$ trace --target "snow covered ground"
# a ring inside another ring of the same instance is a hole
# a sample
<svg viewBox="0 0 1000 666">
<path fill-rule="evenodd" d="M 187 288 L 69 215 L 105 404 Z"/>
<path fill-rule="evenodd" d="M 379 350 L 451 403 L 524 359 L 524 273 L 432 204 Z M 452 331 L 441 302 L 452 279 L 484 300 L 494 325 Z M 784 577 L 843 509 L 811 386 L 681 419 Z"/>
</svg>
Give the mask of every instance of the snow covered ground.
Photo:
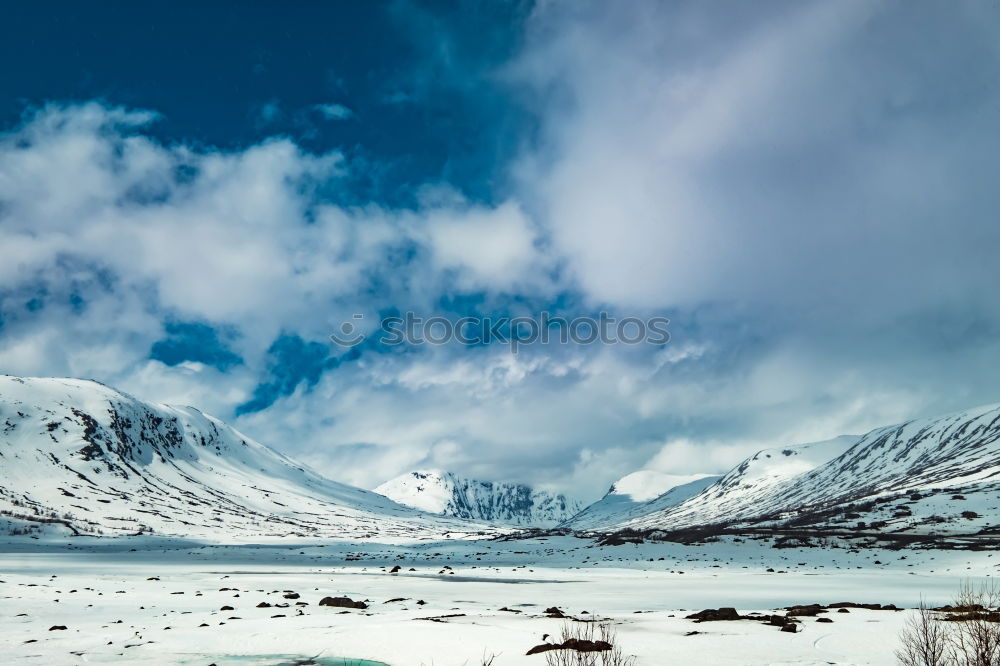
<svg viewBox="0 0 1000 666">
<path fill-rule="evenodd" d="M 858 609 L 802 618 L 796 634 L 753 620 L 696 623 L 685 616 L 707 608 L 736 608 L 742 616 L 811 603 L 946 604 L 964 580 L 995 576 L 1000 492 L 1000 406 L 990 406 L 879 429 L 862 436 L 761 451 L 721 478 L 679 479 L 643 472 L 622 479 L 606 496 L 547 537 L 492 521 L 518 517 L 556 522 L 573 510 L 560 499 L 556 505 L 525 487 L 450 479 L 422 490 L 407 485 L 398 496 L 411 504 L 414 492 L 464 507 L 488 523 L 426 513 L 323 477 L 196 409 L 147 403 L 91 381 L 0 377 L 0 536 L 0 577 L 0 663 L 291 664 L 320 655 L 325 666 L 483 665 L 546 664 L 545 656 L 525 653 L 568 626 L 602 617 L 615 624 L 620 648 L 643 665 L 893 664 L 898 634 L 908 611 Z M 365 608 L 321 607 L 320 599 L 342 596 L 366 603 Z M 703 528 L 676 534 L 674 542 L 663 542 L 666 529 Z M 553 605 L 575 620 L 546 617 Z"/>
<path fill-rule="evenodd" d="M 683 618 L 691 611 L 732 605 L 745 614 L 799 604 L 851 601 L 912 607 L 923 597 L 932 604 L 947 603 L 961 581 L 996 575 L 1000 557 L 988 552 L 772 548 L 767 541 L 722 542 L 693 546 L 666 543 L 600 547 L 588 540 L 566 537 L 513 541 L 426 542 L 397 545 L 279 539 L 260 544 L 213 544 L 146 537 L 114 539 L 33 539 L 21 537 L 0 544 L 0 639 L 9 661 L 28 664 L 131 663 L 174 664 L 277 663 L 310 656 L 362 658 L 397 666 L 481 664 L 483 656 L 497 655 L 494 665 L 545 664 L 545 655 L 524 655 L 547 634 L 557 634 L 566 620 L 544 617 L 545 608 L 556 606 L 580 619 L 607 617 L 615 623 L 620 646 L 642 664 L 893 664 L 896 637 L 908 612 L 861 610 L 829 614 L 832 624 L 802 617 L 802 632 L 791 634 L 755 621 L 697 623 Z M 364 611 L 317 606 L 322 597 L 343 595 L 369 603 Z"/>
</svg>

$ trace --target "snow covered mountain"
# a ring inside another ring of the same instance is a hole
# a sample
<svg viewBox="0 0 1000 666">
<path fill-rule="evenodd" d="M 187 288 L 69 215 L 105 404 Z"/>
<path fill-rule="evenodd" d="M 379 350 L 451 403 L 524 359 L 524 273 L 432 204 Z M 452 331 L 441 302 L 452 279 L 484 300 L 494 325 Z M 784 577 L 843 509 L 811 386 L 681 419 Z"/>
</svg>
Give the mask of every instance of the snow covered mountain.
<svg viewBox="0 0 1000 666">
<path fill-rule="evenodd" d="M 405 473 L 378 486 L 375 491 L 399 503 L 432 513 L 466 519 L 536 527 L 551 527 L 571 517 L 582 508 L 582 504 L 563 495 L 536 490 L 524 484 L 467 479 L 449 472 L 428 470 Z"/>
<path fill-rule="evenodd" d="M 676 505 L 699 493 L 721 477 L 704 474 L 692 475 L 673 475 L 651 470 L 642 470 L 632 473 L 615 482 L 603 497 L 559 526 L 580 530 L 592 530 L 609 525 L 613 525 Z"/>
<path fill-rule="evenodd" d="M 495 532 L 505 524 L 610 532 L 623 529 L 672 531 L 709 526 L 758 529 L 864 530 L 906 534 L 1000 534 L 1000 404 L 873 430 L 865 435 L 760 451 L 722 477 L 674 477 L 644 470 L 618 480 L 601 500 L 583 509 L 577 501 L 519 484 L 469 480 L 446 472 L 420 471 L 402 475 L 371 492 L 330 481 L 196 409 L 146 403 L 93 381 L 0 376 L 0 525 L 23 532 L 41 525 L 68 533 L 118 535 L 139 533 L 211 539 L 216 541 L 294 536 L 320 538 L 384 540 L 458 538 Z"/>
<path fill-rule="evenodd" d="M 1000 529 L 1000 405 L 990 405 L 935 418 L 922 419 L 876 429 L 860 437 L 843 437 L 825 442 L 763 451 L 750 458 L 703 491 L 674 506 L 601 526 L 605 529 L 673 530 L 708 525 L 791 527 L 854 530 L 863 529 L 914 534 L 971 534 Z"/>
<path fill-rule="evenodd" d="M 776 488 L 800 475 L 810 471 L 843 453 L 858 441 L 858 437 L 844 436 L 827 441 L 763 450 L 748 458 L 735 468 L 698 493 L 693 494 L 681 501 L 662 508 L 670 515 L 672 520 L 684 520 L 690 516 L 690 521 L 683 525 L 721 522 L 735 516 L 756 511 L 762 501 Z M 663 514 L 651 506 L 641 514 L 652 520 Z M 635 516 L 631 522 L 644 520 L 641 516 Z"/>
<path fill-rule="evenodd" d="M 455 536 L 490 528 L 425 514 L 400 505 L 379 494 L 330 481 L 196 409 L 146 403 L 98 383 L 81 380 L 0 376 L 0 518 L 20 531 L 43 525 L 73 533 L 114 535 L 146 533 L 215 539 L 299 536 L 330 538 L 430 538 L 450 533 Z"/>
</svg>

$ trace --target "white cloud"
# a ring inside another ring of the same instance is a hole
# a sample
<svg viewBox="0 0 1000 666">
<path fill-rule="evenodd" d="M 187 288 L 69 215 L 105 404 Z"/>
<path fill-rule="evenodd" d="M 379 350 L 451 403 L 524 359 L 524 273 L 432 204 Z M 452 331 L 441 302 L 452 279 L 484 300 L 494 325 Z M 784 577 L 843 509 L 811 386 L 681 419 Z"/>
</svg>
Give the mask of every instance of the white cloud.
<svg viewBox="0 0 1000 666">
<path fill-rule="evenodd" d="M 349 108 L 341 104 L 335 103 L 313 105 L 313 107 L 322 117 L 328 120 L 345 120 L 354 117 L 354 112 Z"/>
<path fill-rule="evenodd" d="M 545 275 L 546 259 L 537 247 L 538 234 L 520 206 L 510 201 L 496 208 L 488 209 L 475 207 L 464 210 L 437 210 L 421 227 L 439 270 L 444 271 L 454 270 L 458 272 L 458 287 L 464 290 L 488 289 L 502 291 L 528 287 L 537 290 L 551 280 Z"/>
<path fill-rule="evenodd" d="M 634 2 L 625 7 L 595 3 L 541 5 L 535 13 L 534 40 L 515 68 L 513 76 L 541 94 L 544 121 L 541 150 L 522 165 L 523 188 L 534 196 L 557 250 L 569 257 L 572 274 L 597 302 L 661 306 L 693 305 L 708 302 L 744 303 L 759 308 L 808 308 L 830 320 L 842 319 L 847 306 L 869 319 L 895 315 L 896 310 L 973 298 L 978 285 L 997 277 L 986 258 L 1000 242 L 996 225 L 989 222 L 1000 202 L 997 190 L 983 179 L 983 168 L 996 168 L 995 110 L 1000 94 L 985 81 L 1000 63 L 996 42 L 982 23 L 997 26 L 997 17 L 965 5 L 913 12 L 902 4 L 852 1 L 767 6 L 743 18 L 712 8 Z M 928 50 L 922 35 L 934 32 L 947 48 Z"/>
<path fill-rule="evenodd" d="M 268 348 L 283 331 L 317 342 L 357 311 L 370 326 L 387 306 L 433 315 L 447 298 L 473 294 L 487 311 L 563 299 L 571 307 L 643 314 L 669 307 L 672 341 L 665 348 L 530 347 L 514 357 L 499 348 L 442 347 L 360 356 L 236 425 L 339 479 L 370 487 L 413 466 L 437 466 L 475 475 L 528 481 L 597 498 L 612 480 L 643 466 L 673 473 L 719 472 L 755 448 L 819 439 L 999 399 L 1000 308 L 993 292 L 1000 281 L 996 131 L 997 14 L 959 3 L 942 8 L 848 2 L 732 7 L 723 16 L 704 4 L 542 3 L 531 20 L 526 49 L 506 73 L 539 103 L 539 141 L 514 167 L 518 179 L 509 197 L 493 206 L 471 203 L 445 184 L 428 187 L 413 211 L 373 204 L 348 208 L 322 198 L 322 186 L 353 168 L 340 154 L 312 155 L 284 138 L 229 152 L 156 142 L 143 129 L 156 115 L 93 104 L 48 107 L 0 139 L 0 365 L 4 372 L 95 377 L 145 398 L 190 403 L 227 418 L 267 376 Z M 223 373 L 198 362 L 169 366 L 148 358 L 168 319 L 230 326 L 238 332 L 227 343 L 245 362 Z M 934 34 L 942 49 L 925 49 L 924 34 Z"/>
</svg>

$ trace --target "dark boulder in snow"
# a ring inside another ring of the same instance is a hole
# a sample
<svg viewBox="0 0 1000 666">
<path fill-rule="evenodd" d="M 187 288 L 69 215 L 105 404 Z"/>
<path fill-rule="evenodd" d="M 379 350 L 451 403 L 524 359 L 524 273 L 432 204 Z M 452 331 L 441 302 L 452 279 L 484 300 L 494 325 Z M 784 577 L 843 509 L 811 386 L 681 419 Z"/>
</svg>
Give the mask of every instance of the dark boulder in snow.
<svg viewBox="0 0 1000 666">
<path fill-rule="evenodd" d="M 787 615 L 790 616 L 813 617 L 819 614 L 827 612 L 820 604 L 812 604 L 808 605 L 787 607 Z"/>
<path fill-rule="evenodd" d="M 355 601 L 347 597 L 325 597 L 318 604 L 322 606 L 362 609 L 367 609 L 368 607 L 366 603 L 362 601 Z"/>
<path fill-rule="evenodd" d="M 579 652 L 598 652 L 611 650 L 613 646 L 608 642 L 599 640 L 595 641 L 581 639 L 571 638 L 562 643 L 544 643 L 531 648 L 525 655 L 530 655 L 542 653 L 554 650 L 569 649 Z"/>
<path fill-rule="evenodd" d="M 727 607 L 716 609 L 708 609 L 686 616 L 686 619 L 691 619 L 697 622 L 716 621 L 731 621 L 745 619 L 739 615 L 735 608 Z"/>
</svg>

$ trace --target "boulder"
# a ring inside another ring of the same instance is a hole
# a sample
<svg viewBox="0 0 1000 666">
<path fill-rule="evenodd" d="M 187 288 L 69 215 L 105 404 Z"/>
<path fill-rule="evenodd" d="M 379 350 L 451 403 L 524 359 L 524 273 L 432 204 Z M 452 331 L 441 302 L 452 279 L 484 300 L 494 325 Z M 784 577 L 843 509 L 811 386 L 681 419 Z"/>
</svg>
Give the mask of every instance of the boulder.
<svg viewBox="0 0 1000 666">
<path fill-rule="evenodd" d="M 811 617 L 827 611 L 820 605 L 818 604 L 806 605 L 794 606 L 786 608 L 787 614 L 789 616 L 802 616 Z"/>
<path fill-rule="evenodd" d="M 727 607 L 717 609 L 708 609 L 686 616 L 686 619 L 696 620 L 696 622 L 717 621 L 731 621 L 745 619 L 739 615 L 735 608 Z"/>
<path fill-rule="evenodd" d="M 347 597 L 325 597 L 319 601 L 319 606 L 324 606 L 361 609 L 367 609 L 368 607 L 366 603 L 362 601 L 355 601 Z"/>
<path fill-rule="evenodd" d="M 605 641 L 593 641 L 581 639 L 571 638 L 562 643 L 544 643 L 531 648 L 525 655 L 530 655 L 542 653 L 554 650 L 569 649 L 579 652 L 594 652 L 607 651 L 612 649 L 612 645 Z"/>
</svg>

